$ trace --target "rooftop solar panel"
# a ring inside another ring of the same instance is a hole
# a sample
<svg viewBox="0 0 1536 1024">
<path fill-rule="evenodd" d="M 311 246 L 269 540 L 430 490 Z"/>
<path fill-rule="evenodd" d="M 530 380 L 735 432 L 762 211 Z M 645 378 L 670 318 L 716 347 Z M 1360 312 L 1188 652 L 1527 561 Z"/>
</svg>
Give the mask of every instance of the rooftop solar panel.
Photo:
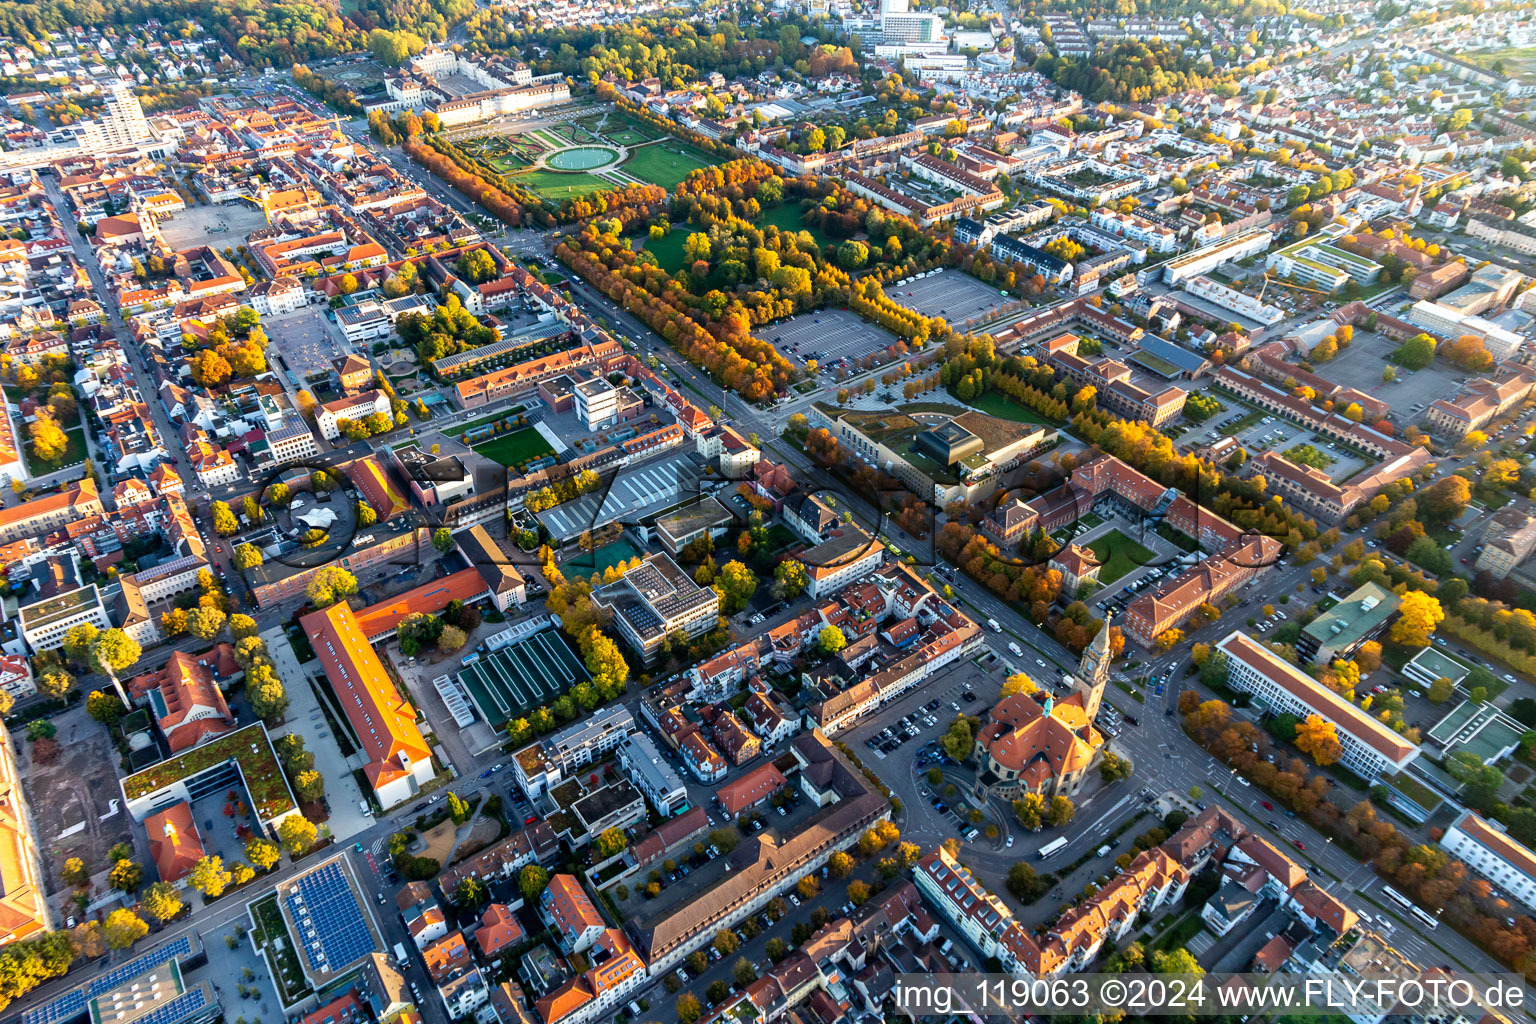
<svg viewBox="0 0 1536 1024">
<path fill-rule="evenodd" d="M 335 972 L 376 950 L 375 941 L 366 924 L 365 914 L 339 865 L 331 862 L 295 880 L 284 897 L 296 930 L 295 938 L 302 947 L 310 969 L 315 972 Z"/>
<path fill-rule="evenodd" d="M 195 952 L 192 936 L 186 935 L 153 949 L 107 971 L 82 985 L 22 1014 L 19 1024 L 64 1024 L 86 1014 L 89 1000 L 109 992 L 142 973 L 162 964 L 190 956 Z"/>
</svg>

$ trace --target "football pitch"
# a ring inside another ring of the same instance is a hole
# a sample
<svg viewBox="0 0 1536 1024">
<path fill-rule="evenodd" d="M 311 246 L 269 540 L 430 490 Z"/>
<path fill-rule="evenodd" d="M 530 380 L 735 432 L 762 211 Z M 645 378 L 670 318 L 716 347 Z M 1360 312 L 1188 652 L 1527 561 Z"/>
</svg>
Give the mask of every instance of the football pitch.
<svg viewBox="0 0 1536 1024">
<path fill-rule="evenodd" d="M 465 666 L 459 675 L 459 680 L 489 724 L 498 728 L 509 719 L 549 704 L 576 683 L 588 681 L 590 677 L 578 658 L 555 631 L 546 630 L 481 658 L 478 662 Z"/>
</svg>

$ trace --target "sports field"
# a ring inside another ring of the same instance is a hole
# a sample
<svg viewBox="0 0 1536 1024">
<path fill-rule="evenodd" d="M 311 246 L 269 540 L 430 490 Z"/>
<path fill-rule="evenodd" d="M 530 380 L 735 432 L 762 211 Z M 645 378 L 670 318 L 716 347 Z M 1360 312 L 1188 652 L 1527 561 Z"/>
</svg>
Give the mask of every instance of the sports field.
<svg viewBox="0 0 1536 1024">
<path fill-rule="evenodd" d="M 464 667 L 458 678 L 488 723 L 498 728 L 512 717 L 546 706 L 577 683 L 591 680 L 585 668 L 557 631 L 545 630 L 517 643 L 485 656 L 480 661 Z"/>
<path fill-rule="evenodd" d="M 1099 574 L 1099 584 L 1106 585 L 1112 583 L 1128 573 L 1151 562 L 1153 558 L 1152 552 L 1116 529 L 1091 542 L 1089 548 L 1102 565 Z"/>
<path fill-rule="evenodd" d="M 547 455 L 553 454 L 553 450 L 537 429 L 530 427 L 493 438 L 475 447 L 475 452 L 504 466 L 514 466 Z"/>
</svg>

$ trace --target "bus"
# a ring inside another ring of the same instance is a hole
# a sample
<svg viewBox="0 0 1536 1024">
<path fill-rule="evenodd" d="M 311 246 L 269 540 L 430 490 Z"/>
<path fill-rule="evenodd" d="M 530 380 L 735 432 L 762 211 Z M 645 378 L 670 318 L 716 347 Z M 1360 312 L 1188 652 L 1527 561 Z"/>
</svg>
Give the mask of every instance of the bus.
<svg viewBox="0 0 1536 1024">
<path fill-rule="evenodd" d="M 1414 905 L 1411 901 L 1389 886 L 1383 886 L 1382 891 L 1385 896 L 1406 909 L 1414 909 Z"/>
<path fill-rule="evenodd" d="M 1438 928 L 1438 919 L 1417 906 L 1415 906 L 1410 909 L 1411 914 L 1431 930 Z"/>
<path fill-rule="evenodd" d="M 1068 844 L 1067 838 L 1059 838 L 1042 847 L 1038 852 L 1037 857 L 1042 860 L 1046 859 L 1063 850 Z"/>
</svg>

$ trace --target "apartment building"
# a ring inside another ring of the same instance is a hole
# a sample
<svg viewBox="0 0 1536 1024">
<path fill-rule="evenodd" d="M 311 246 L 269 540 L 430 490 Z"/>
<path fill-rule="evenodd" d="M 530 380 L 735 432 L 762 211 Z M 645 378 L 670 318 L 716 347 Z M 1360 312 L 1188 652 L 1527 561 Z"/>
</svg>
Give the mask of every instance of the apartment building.
<svg viewBox="0 0 1536 1024">
<path fill-rule="evenodd" d="M 1466 864 L 1468 868 L 1489 882 L 1500 892 L 1509 894 L 1526 906 L 1536 905 L 1536 853 L 1511 837 L 1499 826 L 1469 810 L 1464 812 L 1440 839 L 1441 847 Z"/>
<path fill-rule="evenodd" d="M 0 510 L 0 543 L 51 533 L 78 519 L 103 515 L 105 511 L 94 478 L 87 476 L 63 491 L 38 497 L 4 510 Z"/>
<path fill-rule="evenodd" d="M 1226 656 L 1229 686 L 1235 690 L 1250 693 L 1266 708 L 1279 714 L 1316 715 L 1334 726 L 1343 750 L 1341 764 L 1367 781 L 1398 773 L 1419 755 L 1419 747 L 1355 705 L 1268 650 L 1266 646 L 1236 629 L 1215 646 Z"/>
<path fill-rule="evenodd" d="M 513 769 L 518 782 L 530 799 L 538 799 L 552 787 L 560 784 L 572 770 L 594 762 L 602 755 L 617 748 L 634 729 L 634 719 L 628 708 L 620 704 L 613 704 L 598 710 L 591 715 L 516 752 L 513 758 Z"/>
<path fill-rule="evenodd" d="M 624 736 L 616 749 L 619 764 L 635 787 L 643 794 L 658 815 L 669 816 L 689 801 L 685 782 L 648 736 L 642 732 L 633 732 Z"/>
<path fill-rule="evenodd" d="M 1536 519 L 1515 507 L 1500 509 L 1490 520 L 1483 534 L 1483 549 L 1475 564 L 1476 571 L 1486 572 L 1499 579 L 1503 579 L 1526 559 L 1536 547 Z"/>
<path fill-rule="evenodd" d="M 1171 386 L 1159 392 L 1151 392 L 1132 382 L 1132 370 L 1125 364 L 1107 357 L 1089 360 L 1075 354 L 1075 336 L 1063 336 L 1073 339 L 1070 347 L 1058 347 L 1050 357 L 1051 364 L 1077 385 L 1094 387 L 1098 406 L 1126 419 L 1146 421 L 1156 428 L 1180 416 L 1188 395 L 1183 389 Z"/>
<path fill-rule="evenodd" d="M 1176 257 L 1161 265 L 1138 272 L 1138 282 L 1144 285 L 1153 281 L 1159 273 L 1170 287 L 1179 286 L 1192 277 L 1206 275 L 1224 263 L 1241 260 L 1264 252 L 1271 245 L 1272 235 L 1263 228 L 1255 227 L 1243 230 L 1221 240 Z"/>
</svg>

